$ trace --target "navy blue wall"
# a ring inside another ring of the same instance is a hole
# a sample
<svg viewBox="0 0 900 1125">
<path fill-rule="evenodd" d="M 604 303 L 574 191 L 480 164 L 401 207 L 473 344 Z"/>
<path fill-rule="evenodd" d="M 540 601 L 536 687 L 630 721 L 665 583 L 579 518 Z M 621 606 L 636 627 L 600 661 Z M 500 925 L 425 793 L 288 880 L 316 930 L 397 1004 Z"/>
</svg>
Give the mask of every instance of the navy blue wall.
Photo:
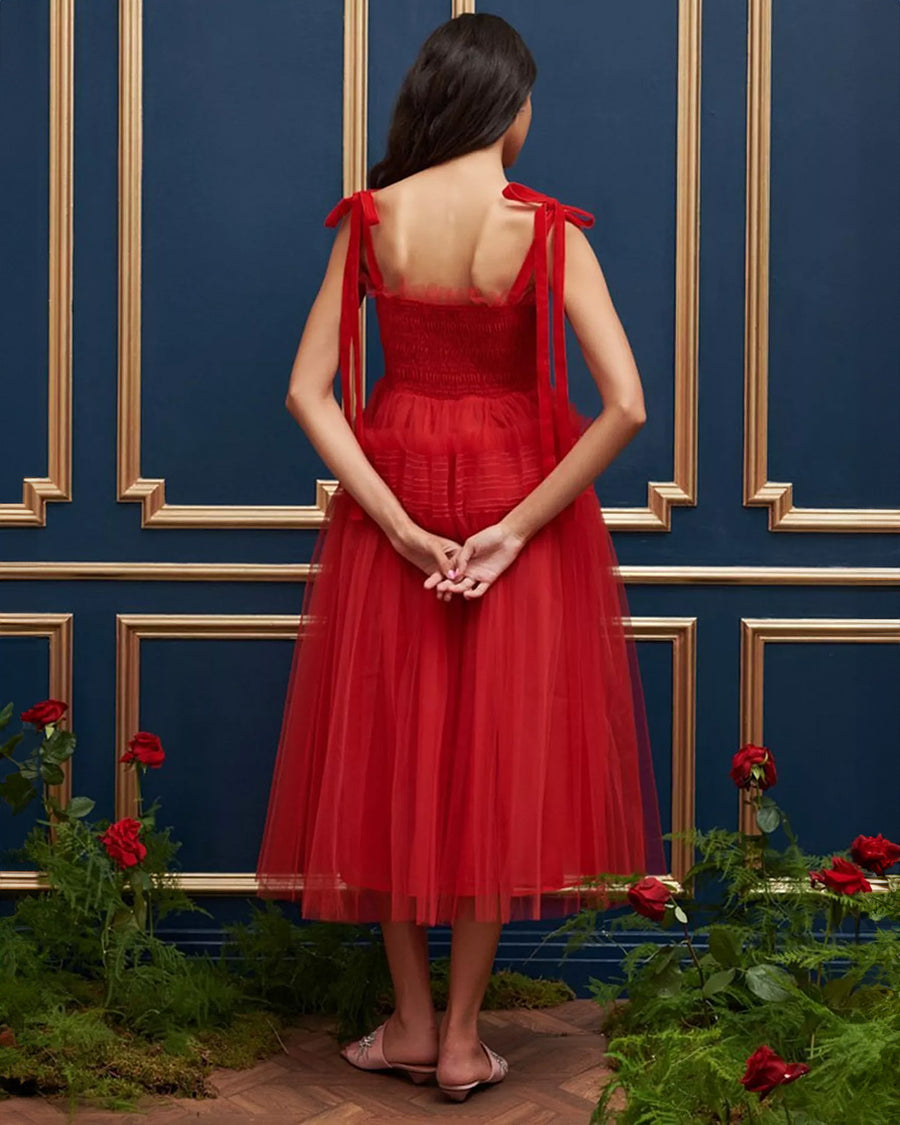
<svg viewBox="0 0 900 1125">
<path fill-rule="evenodd" d="M 282 406 L 291 362 L 332 241 L 323 217 L 342 194 L 342 4 L 337 0 L 152 0 L 144 5 L 141 466 L 144 478 L 165 478 L 168 503 L 271 506 L 315 504 L 315 481 L 331 475 Z M 887 0 L 775 0 L 772 29 L 771 238 L 769 252 L 769 478 L 794 483 L 794 504 L 823 509 L 900 507 L 900 271 L 900 6 Z M 115 0 L 76 0 L 74 30 L 73 499 L 48 503 L 45 526 L 27 526 L 6 511 L 0 523 L 0 704 L 14 698 L 18 710 L 49 694 L 48 642 L 21 625 L 46 613 L 72 614 L 73 788 L 113 812 L 116 736 L 117 614 L 298 614 L 300 582 L 48 577 L 53 562 L 293 564 L 310 560 L 315 528 L 141 527 L 141 505 L 117 499 L 117 316 L 118 6 Z M 900 620 L 900 540 L 894 532 L 769 531 L 767 510 L 742 504 L 744 406 L 747 6 L 737 0 L 715 0 L 703 7 L 700 190 L 698 504 L 673 508 L 670 531 L 618 530 L 614 537 L 621 565 L 671 567 L 671 582 L 628 584 L 633 618 L 697 618 L 696 821 L 702 827 L 736 823 L 737 800 L 726 770 L 740 739 L 742 618 Z M 564 1 L 512 0 L 478 5 L 514 21 L 539 62 L 532 131 L 518 164 L 507 174 L 597 215 L 589 232 L 642 372 L 650 421 L 596 486 L 605 509 L 644 506 L 648 481 L 671 480 L 674 455 L 678 5 L 674 0 Z M 149 778 L 189 871 L 247 875 L 255 862 L 293 645 L 281 639 L 167 639 L 142 642 L 139 725 L 160 734 L 169 753 L 165 769 Z M 771 644 L 766 658 L 765 737 L 782 764 L 780 795 L 810 849 L 843 848 L 858 831 L 900 836 L 895 801 L 900 720 L 891 699 L 900 653 L 896 642 Z M 0 301 L 2 437 L 0 448 L 0 508 L 22 502 L 22 479 L 48 472 L 48 104 L 50 14 L 47 0 L 5 0 L 0 7 Z M 380 158 L 395 88 L 425 35 L 451 12 L 448 0 L 378 0 L 369 7 L 368 163 Z M 672 654 L 668 645 L 639 643 L 666 829 L 671 826 Z M 754 567 L 895 567 L 892 582 L 778 584 Z M 217 922 L 170 932 L 186 942 L 217 943 L 221 921 L 246 915 L 247 895 L 205 897 Z M 505 930 L 498 963 L 520 964 L 551 926 L 518 925 Z M 599 410 L 596 391 L 570 334 L 572 397 L 585 412 Z M 562 969 L 574 984 L 608 967 L 610 953 L 595 949 Z M 31 820 L 0 810 L 0 847 L 18 845 Z M 745 567 L 739 585 L 700 577 L 703 567 Z M 373 314 L 368 325 L 369 383 L 381 373 Z M 556 974 L 559 942 L 530 967 Z M 445 952 L 448 933 L 432 933 L 434 952 Z"/>
</svg>

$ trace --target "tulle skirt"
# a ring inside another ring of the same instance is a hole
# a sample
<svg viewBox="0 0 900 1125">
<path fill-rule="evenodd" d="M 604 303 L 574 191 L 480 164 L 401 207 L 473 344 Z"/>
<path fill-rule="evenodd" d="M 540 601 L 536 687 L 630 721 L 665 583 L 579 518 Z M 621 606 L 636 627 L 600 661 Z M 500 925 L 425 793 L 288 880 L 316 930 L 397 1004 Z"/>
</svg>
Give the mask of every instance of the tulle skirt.
<svg viewBox="0 0 900 1125">
<path fill-rule="evenodd" d="M 422 586 L 427 575 L 397 553 L 382 530 L 337 487 L 315 544 L 294 651 L 257 870 L 259 896 L 296 901 L 304 918 L 359 922 L 401 920 L 427 924 L 451 923 L 463 907 L 479 921 L 557 918 L 603 902 L 609 875 L 663 874 L 665 862 L 640 674 L 612 543 L 592 486 L 539 531 L 481 598 L 443 602 Z M 417 524 L 458 541 L 501 518 L 541 480 L 536 390 L 480 387 L 444 395 L 385 377 L 375 383 L 365 409 L 364 446 L 371 461 Z M 579 433 L 589 422 L 570 406 L 572 427 Z"/>
</svg>

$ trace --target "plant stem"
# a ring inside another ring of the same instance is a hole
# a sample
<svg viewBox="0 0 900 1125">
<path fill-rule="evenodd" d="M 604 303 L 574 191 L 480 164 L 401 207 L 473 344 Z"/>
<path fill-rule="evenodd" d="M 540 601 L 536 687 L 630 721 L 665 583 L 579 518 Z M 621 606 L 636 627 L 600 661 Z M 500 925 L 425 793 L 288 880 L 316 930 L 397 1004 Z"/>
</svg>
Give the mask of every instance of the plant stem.
<svg viewBox="0 0 900 1125">
<path fill-rule="evenodd" d="M 854 912 L 855 919 L 854 928 L 854 943 L 859 945 L 860 929 L 861 913 L 859 908 L 856 908 Z"/>
<path fill-rule="evenodd" d="M 797 840 L 790 825 L 790 823 L 785 813 L 781 809 L 781 825 L 790 843 L 796 847 L 797 845 Z"/>
<path fill-rule="evenodd" d="M 768 834 L 762 830 L 760 833 L 760 870 L 762 879 L 766 880 L 766 850 L 768 842 Z M 755 802 L 758 811 L 761 807 L 762 801 L 762 794 L 757 790 Z"/>
<path fill-rule="evenodd" d="M 687 947 L 698 973 L 702 998 L 709 1015 L 709 1025 L 716 1021 L 715 1011 L 708 997 L 703 994 L 705 986 L 705 976 L 698 957 L 691 941 L 688 928 L 687 923 L 682 923 Z"/>
<path fill-rule="evenodd" d="M 142 894 L 143 922 L 141 928 L 146 932 L 153 933 L 152 916 L 152 909 L 150 899 L 150 889 L 148 888 L 145 903 Z M 138 819 L 143 819 L 143 797 L 141 783 L 144 767 L 136 762 L 135 767 L 135 778 L 137 790 L 137 803 Z M 135 887 L 135 913 L 137 918 L 137 897 L 140 892 Z"/>
<path fill-rule="evenodd" d="M 697 956 L 689 936 L 688 926 L 684 922 L 683 927 L 685 938 L 685 942 L 695 965 L 697 969 L 701 987 L 701 990 L 705 985 L 705 979 L 702 967 Z"/>
</svg>

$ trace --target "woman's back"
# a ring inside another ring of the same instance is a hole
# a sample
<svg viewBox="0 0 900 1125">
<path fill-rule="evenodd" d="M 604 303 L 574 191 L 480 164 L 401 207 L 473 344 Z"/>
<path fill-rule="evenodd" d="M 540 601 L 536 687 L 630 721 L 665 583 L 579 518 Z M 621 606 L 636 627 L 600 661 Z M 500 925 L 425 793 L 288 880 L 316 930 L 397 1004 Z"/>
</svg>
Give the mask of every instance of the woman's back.
<svg viewBox="0 0 900 1125">
<path fill-rule="evenodd" d="M 340 338 L 341 397 L 345 412 L 361 445 L 372 456 L 376 451 L 366 430 L 381 423 L 380 397 L 402 384 L 429 396 L 454 397 L 531 390 L 535 402 L 523 406 L 523 421 L 534 427 L 539 441 L 535 465 L 518 477 L 518 488 L 534 486 L 532 469 L 545 476 L 570 447 L 588 420 L 573 412 L 568 401 L 564 299 L 566 223 L 589 228 L 594 215 L 515 181 L 503 181 L 496 193 L 487 187 L 471 190 L 481 177 L 457 176 L 443 168 L 429 176 L 422 172 L 379 190 L 362 189 L 340 200 L 324 219 L 328 227 L 347 220 L 349 229 L 343 275 Z M 358 305 L 362 285 L 376 299 L 387 375 L 365 410 Z M 499 440 L 506 446 L 515 427 L 500 426 Z M 352 504 L 353 518 L 362 518 L 359 506 Z M 458 420 L 451 415 L 445 421 L 453 428 Z"/>
<path fill-rule="evenodd" d="M 464 172 L 451 163 L 420 172 L 371 193 L 380 219 L 372 232 L 374 248 L 386 291 L 415 295 L 436 296 L 475 293 L 490 301 L 501 301 L 507 296 L 528 253 L 534 232 L 534 207 L 502 195 L 507 182 Z"/>
</svg>

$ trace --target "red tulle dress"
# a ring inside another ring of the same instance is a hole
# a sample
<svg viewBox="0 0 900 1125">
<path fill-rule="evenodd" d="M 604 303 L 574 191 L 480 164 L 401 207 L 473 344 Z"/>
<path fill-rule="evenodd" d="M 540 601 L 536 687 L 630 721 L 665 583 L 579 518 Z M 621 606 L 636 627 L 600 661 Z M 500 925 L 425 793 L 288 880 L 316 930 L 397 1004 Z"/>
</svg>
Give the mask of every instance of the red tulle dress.
<svg viewBox="0 0 900 1125">
<path fill-rule="evenodd" d="M 256 874 L 260 897 L 297 901 L 304 918 L 352 922 L 403 920 L 432 925 L 452 922 L 464 898 L 479 921 L 556 918 L 596 903 L 600 873 L 664 873 L 665 861 L 644 703 L 634 641 L 626 631 L 627 603 L 612 544 L 593 486 L 539 530 L 480 599 L 443 601 L 423 586 L 426 574 L 397 553 L 378 525 L 340 485 L 332 495 L 313 553 L 313 573 L 306 585 Z M 418 525 L 461 543 L 472 533 L 503 518 L 550 470 L 590 422 L 567 401 L 563 296 L 565 221 L 591 227 L 594 215 L 511 181 L 502 195 L 534 206 L 534 238 L 514 284 L 502 299 L 481 297 L 476 291 L 385 289 L 369 230 L 379 219 L 373 193 L 362 189 L 339 201 L 324 222 L 333 227 L 349 212 L 350 229 L 341 311 L 340 362 L 343 410 L 370 461 Z M 364 292 L 375 298 L 385 369 L 363 408 L 359 364 L 359 303 Z"/>
</svg>

